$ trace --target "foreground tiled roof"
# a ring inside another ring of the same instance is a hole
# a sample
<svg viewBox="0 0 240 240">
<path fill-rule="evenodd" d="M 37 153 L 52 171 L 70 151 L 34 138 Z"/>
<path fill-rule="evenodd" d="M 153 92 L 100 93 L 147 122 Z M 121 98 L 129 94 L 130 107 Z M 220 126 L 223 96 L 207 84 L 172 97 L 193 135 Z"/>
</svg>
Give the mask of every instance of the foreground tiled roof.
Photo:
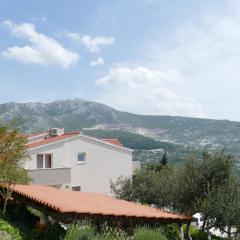
<svg viewBox="0 0 240 240">
<path fill-rule="evenodd" d="M 32 148 L 37 147 L 43 145 L 44 145 L 55 142 L 69 138 L 80 134 L 80 132 L 78 131 L 74 132 L 65 133 L 61 135 L 57 136 L 53 136 L 49 137 L 49 138 L 34 142 L 28 143 L 27 146 L 28 148 Z"/>
<path fill-rule="evenodd" d="M 99 139 L 101 140 L 108 143 L 119 146 L 123 147 L 121 146 L 123 146 L 121 142 L 117 139 Z"/>
<path fill-rule="evenodd" d="M 96 215 L 122 217 L 126 217 L 145 218 L 161 220 L 168 220 L 178 222 L 189 222 L 192 218 L 188 216 L 177 214 L 138 204 L 118 199 L 113 198 L 113 197 L 95 193 L 77 192 L 66 190 L 61 190 L 51 187 L 33 184 L 28 185 L 15 185 L 14 193 L 24 197 L 30 200 L 47 207 L 58 212 L 62 214 L 67 214 L 69 213 L 77 215 L 85 214 L 92 215 Z"/>
</svg>

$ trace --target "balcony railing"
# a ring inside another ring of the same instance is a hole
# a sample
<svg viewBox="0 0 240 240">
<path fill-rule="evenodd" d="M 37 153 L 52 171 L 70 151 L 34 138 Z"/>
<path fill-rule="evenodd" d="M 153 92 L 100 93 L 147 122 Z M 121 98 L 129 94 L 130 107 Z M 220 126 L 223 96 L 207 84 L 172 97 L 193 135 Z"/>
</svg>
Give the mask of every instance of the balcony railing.
<svg viewBox="0 0 240 240">
<path fill-rule="evenodd" d="M 28 170 L 28 173 L 29 175 L 32 179 L 33 183 L 44 185 L 56 185 L 70 184 L 71 182 L 71 168 L 65 167 L 63 168 L 52 168 L 40 169 Z"/>
</svg>

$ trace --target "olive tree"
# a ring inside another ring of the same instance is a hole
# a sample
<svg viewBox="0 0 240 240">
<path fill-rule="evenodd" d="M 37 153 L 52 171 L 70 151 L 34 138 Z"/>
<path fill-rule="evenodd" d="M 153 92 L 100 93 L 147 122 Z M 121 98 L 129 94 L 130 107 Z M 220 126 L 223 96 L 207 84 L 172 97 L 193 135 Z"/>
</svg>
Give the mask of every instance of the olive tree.
<svg viewBox="0 0 240 240">
<path fill-rule="evenodd" d="M 27 153 L 26 142 L 27 141 L 24 135 L 20 134 L 19 130 L 13 121 L 8 124 L 1 124 L 0 127 L 0 183 L 1 187 L 0 190 L 0 194 L 3 200 L 3 214 L 5 214 L 6 210 L 7 203 L 12 194 L 14 188 L 16 184 L 20 184 L 27 183 L 29 179 L 27 172 L 23 167 L 25 162 L 29 157 Z"/>
</svg>

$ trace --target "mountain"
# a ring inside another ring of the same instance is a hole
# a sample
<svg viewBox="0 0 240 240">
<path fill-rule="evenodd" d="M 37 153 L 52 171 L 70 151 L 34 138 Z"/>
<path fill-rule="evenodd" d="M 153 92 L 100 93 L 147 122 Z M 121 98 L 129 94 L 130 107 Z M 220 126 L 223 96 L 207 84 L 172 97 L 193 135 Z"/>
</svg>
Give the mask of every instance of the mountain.
<svg viewBox="0 0 240 240">
<path fill-rule="evenodd" d="M 208 148 L 212 149 L 219 148 L 223 148 L 240 158 L 240 122 L 224 120 L 216 120 L 195 118 L 172 116 L 160 116 L 138 115 L 119 111 L 103 104 L 77 99 L 70 100 L 56 101 L 49 103 L 10 103 L 0 104 L 0 120 L 7 121 L 14 117 L 21 120 L 21 127 L 24 132 L 30 132 L 48 129 L 51 127 L 63 127 L 67 130 L 83 129 L 90 134 L 101 130 L 129 132 L 142 135 L 153 139 L 156 141 L 171 143 L 181 149 L 200 150 L 204 148 Z"/>
</svg>

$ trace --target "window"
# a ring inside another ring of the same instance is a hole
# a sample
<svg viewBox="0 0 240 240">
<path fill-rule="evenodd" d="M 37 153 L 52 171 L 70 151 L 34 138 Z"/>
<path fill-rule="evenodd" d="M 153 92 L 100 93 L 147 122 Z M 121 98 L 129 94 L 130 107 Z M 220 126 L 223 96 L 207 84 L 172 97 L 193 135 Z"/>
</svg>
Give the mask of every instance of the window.
<svg viewBox="0 0 240 240">
<path fill-rule="evenodd" d="M 37 169 L 50 168 L 52 168 L 52 154 L 37 154 Z"/>
<path fill-rule="evenodd" d="M 43 154 L 38 154 L 37 157 L 37 167 L 38 169 L 43 168 Z"/>
<path fill-rule="evenodd" d="M 81 191 L 81 186 L 74 186 L 73 188 L 72 186 L 72 191 Z"/>
<path fill-rule="evenodd" d="M 52 168 L 52 155 L 50 154 L 45 154 L 45 168 Z"/>
<path fill-rule="evenodd" d="M 79 151 L 78 156 L 78 162 L 85 162 L 86 160 L 86 153 L 85 152 L 81 152 L 81 154 Z"/>
</svg>

